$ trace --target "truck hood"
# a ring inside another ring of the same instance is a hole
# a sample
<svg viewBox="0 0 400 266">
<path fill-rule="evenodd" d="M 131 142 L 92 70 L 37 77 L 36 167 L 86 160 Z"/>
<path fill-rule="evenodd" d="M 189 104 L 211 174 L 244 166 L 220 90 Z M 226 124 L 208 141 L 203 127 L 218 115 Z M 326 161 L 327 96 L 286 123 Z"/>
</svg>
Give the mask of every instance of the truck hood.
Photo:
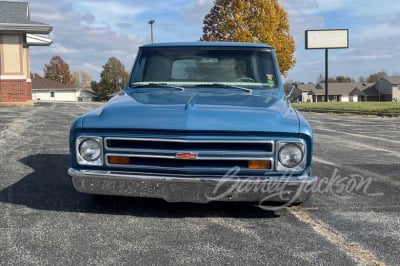
<svg viewBox="0 0 400 266">
<path fill-rule="evenodd" d="M 104 106 L 89 113 L 83 117 L 81 126 L 85 128 L 108 129 L 148 129 L 153 130 L 226 131 L 299 133 L 299 118 L 296 111 L 281 97 L 269 94 L 258 95 L 245 93 L 204 93 L 180 91 L 176 92 L 167 91 L 154 93 L 144 92 L 121 93 L 113 98 Z"/>
</svg>

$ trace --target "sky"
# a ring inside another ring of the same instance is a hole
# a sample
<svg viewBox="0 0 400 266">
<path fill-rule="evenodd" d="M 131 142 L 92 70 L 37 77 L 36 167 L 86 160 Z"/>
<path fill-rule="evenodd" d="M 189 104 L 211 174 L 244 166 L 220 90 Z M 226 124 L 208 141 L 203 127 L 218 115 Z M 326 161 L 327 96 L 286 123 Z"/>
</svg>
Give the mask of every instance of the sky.
<svg viewBox="0 0 400 266">
<path fill-rule="evenodd" d="M 61 56 L 65 62 L 69 64 L 70 71 L 84 71 L 89 73 L 93 80 L 99 81 L 104 65 L 110 57 L 116 57 L 123 63 L 127 71 L 131 70 L 139 46 L 151 42 L 151 28 L 148 20 L 155 20 L 153 27 L 154 42 L 198 41 L 202 35 L 203 19 L 214 4 L 214 0 L 105 0 L 28 0 L 32 21 L 53 25 L 53 31 L 49 34 L 54 43 L 49 47 L 30 47 L 31 71 L 43 75 L 43 67 L 55 55 Z M 287 11 L 290 25 L 290 34 L 294 37 L 296 45 L 296 64 L 288 73 L 287 79 L 302 82 L 316 82 L 320 75 L 325 75 L 325 50 L 305 50 L 305 30 L 349 29 L 349 49 L 329 49 L 329 77 L 347 76 L 357 80 L 361 77 L 367 77 L 371 74 L 384 71 L 389 75 L 400 74 L 400 6 L 396 0 L 279 0 L 280 5 Z"/>
</svg>

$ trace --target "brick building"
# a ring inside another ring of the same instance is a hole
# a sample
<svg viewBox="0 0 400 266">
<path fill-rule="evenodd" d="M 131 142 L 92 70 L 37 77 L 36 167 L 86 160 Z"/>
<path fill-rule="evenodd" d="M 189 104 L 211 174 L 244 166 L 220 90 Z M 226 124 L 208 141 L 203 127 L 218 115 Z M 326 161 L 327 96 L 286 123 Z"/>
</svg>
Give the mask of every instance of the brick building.
<svg viewBox="0 0 400 266">
<path fill-rule="evenodd" d="M 0 102 L 26 102 L 32 100 L 32 84 L 30 76 L 29 46 L 48 46 L 53 42 L 46 36 L 53 30 L 50 25 L 31 21 L 28 2 L 18 2 L 0 1 Z"/>
</svg>

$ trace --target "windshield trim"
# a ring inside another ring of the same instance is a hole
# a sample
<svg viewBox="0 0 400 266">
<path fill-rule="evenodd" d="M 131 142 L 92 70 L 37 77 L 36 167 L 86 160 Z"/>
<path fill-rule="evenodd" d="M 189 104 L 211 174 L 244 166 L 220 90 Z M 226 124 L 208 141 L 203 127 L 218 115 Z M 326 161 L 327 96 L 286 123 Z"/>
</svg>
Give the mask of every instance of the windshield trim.
<svg viewBox="0 0 400 266">
<path fill-rule="evenodd" d="M 208 82 L 197 81 L 193 82 L 189 81 L 161 81 L 157 82 L 136 82 L 130 85 L 133 89 L 134 88 L 142 86 L 158 86 L 181 88 L 185 86 L 190 86 L 199 87 L 203 85 L 206 86 L 218 86 L 216 85 L 222 86 L 236 88 L 234 87 L 242 88 L 245 86 L 257 87 L 261 87 L 267 89 L 276 89 L 276 86 L 271 86 L 267 83 L 244 82 L 214 82 L 206 81 Z"/>
<path fill-rule="evenodd" d="M 168 84 L 165 82 L 137 82 L 133 84 L 132 83 L 132 88 L 134 89 L 147 87 L 164 88 L 168 88 L 175 89 L 183 91 L 185 90 L 185 88 L 180 86 L 176 86 L 175 84 Z"/>
</svg>

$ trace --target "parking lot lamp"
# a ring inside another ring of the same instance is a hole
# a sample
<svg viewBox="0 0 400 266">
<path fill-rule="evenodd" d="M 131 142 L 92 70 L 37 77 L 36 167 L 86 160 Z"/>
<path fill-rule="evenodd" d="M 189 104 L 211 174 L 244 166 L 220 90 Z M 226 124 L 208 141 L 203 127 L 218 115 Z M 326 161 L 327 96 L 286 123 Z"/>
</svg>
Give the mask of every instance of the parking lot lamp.
<svg viewBox="0 0 400 266">
<path fill-rule="evenodd" d="M 151 21 L 150 19 L 148 23 L 150 24 L 151 32 L 151 43 L 155 42 L 154 41 L 153 36 L 153 25 L 155 22 L 156 21 L 152 19 Z"/>
</svg>

